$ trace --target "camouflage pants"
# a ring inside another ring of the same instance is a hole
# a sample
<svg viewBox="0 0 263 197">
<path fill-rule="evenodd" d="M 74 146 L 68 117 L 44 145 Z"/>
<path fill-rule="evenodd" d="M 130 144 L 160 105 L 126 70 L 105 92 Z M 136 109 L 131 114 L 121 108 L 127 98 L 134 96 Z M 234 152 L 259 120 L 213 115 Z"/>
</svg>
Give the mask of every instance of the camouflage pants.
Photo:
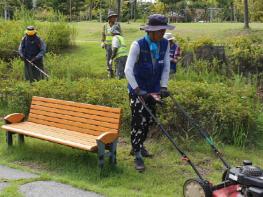
<svg viewBox="0 0 263 197">
<path fill-rule="evenodd" d="M 115 69 L 116 77 L 119 79 L 121 79 L 125 77 L 124 70 L 127 59 L 127 56 L 121 56 L 123 57 L 116 58 L 115 61 Z"/>
<path fill-rule="evenodd" d="M 107 70 L 112 72 L 112 66 L 109 62 L 111 58 L 112 54 L 112 45 L 107 45 L 109 44 L 105 45 L 106 54 L 106 58 Z"/>
<path fill-rule="evenodd" d="M 131 126 L 131 142 L 134 152 L 136 152 L 140 151 L 147 137 L 148 131 L 149 131 L 149 127 L 152 122 L 152 119 L 150 115 L 146 110 L 146 108 L 142 105 L 137 96 L 134 96 L 130 95 L 130 105 L 132 117 Z M 150 108 L 153 114 L 155 114 L 155 103 L 145 101 L 146 105 Z"/>
</svg>

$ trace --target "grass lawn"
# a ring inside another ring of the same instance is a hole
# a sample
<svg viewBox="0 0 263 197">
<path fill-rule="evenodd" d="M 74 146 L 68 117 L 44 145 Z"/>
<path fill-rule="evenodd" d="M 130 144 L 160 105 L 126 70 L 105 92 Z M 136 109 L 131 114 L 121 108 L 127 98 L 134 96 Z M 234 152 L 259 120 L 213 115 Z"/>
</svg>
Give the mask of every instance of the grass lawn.
<svg viewBox="0 0 263 197">
<path fill-rule="evenodd" d="M 20 148 L 16 141 L 14 146 L 7 149 L 6 144 L 1 142 L 0 148 L 0 155 L 1 159 L 0 163 L 37 173 L 41 176 L 38 180 L 52 180 L 59 181 L 70 184 L 77 187 L 97 192 L 109 196 L 161 196 L 165 197 L 172 196 L 182 197 L 182 185 L 186 179 L 196 177 L 192 170 L 187 164 L 180 160 L 180 156 L 166 139 L 162 138 L 157 141 L 148 141 L 146 145 L 155 155 L 153 159 L 145 159 L 147 169 L 145 173 L 139 173 L 134 170 L 133 163 L 133 159 L 129 154 L 130 149 L 128 137 L 121 137 L 118 148 L 118 163 L 116 168 L 111 168 L 107 165 L 100 175 L 97 165 L 97 159 L 96 154 L 88 153 L 78 150 L 30 138 L 26 138 L 26 144 Z M 215 157 L 207 145 L 201 141 L 196 143 L 194 139 L 188 139 L 182 146 L 193 159 L 201 173 L 210 181 L 214 183 L 220 182 L 223 170 L 221 163 Z M 233 165 L 239 165 L 245 159 L 250 159 L 257 165 L 262 164 L 263 160 L 262 156 L 263 150 L 251 149 L 241 149 L 237 147 L 229 146 L 223 146 L 221 143 L 220 148 L 224 150 L 224 157 Z M 7 189 L 5 194 L 16 192 L 17 186 L 11 190 Z M 4 143 L 4 134 L 2 131 L 0 135 L 0 140 Z M 24 182 L 12 182 L 19 185 Z"/>
<path fill-rule="evenodd" d="M 182 197 L 182 188 L 183 184 L 186 179 L 196 177 L 189 165 L 180 160 L 180 156 L 171 145 L 167 139 L 162 137 L 155 139 L 149 139 L 145 145 L 156 155 L 151 159 L 145 159 L 147 170 L 143 173 L 137 173 L 134 168 L 133 157 L 129 156 L 130 148 L 129 131 L 121 131 L 121 137 L 119 142 L 117 155 L 118 163 L 115 168 L 111 168 L 107 165 L 101 174 L 97 166 L 97 155 L 51 143 L 29 138 L 26 138 L 26 142 L 24 146 L 19 147 L 16 141 L 14 146 L 7 149 L 4 132 L 0 132 L 0 164 L 4 164 L 40 174 L 39 180 L 53 180 L 67 183 L 80 188 L 97 192 L 106 196 L 118 197 L 142 197 L 146 196 L 177 197 Z M 71 24 L 76 27 L 79 33 L 77 37 L 77 46 L 72 49 L 65 51 L 57 62 L 58 65 L 60 61 L 68 61 L 69 65 L 79 65 L 84 68 L 82 72 L 90 72 L 102 78 L 106 78 L 105 54 L 104 50 L 100 48 L 100 39 L 102 24 L 93 22 L 82 22 Z M 221 163 L 215 157 L 212 153 L 209 146 L 201 140 L 197 140 L 194 138 L 189 138 L 179 142 L 180 146 L 186 151 L 193 160 L 202 174 L 210 181 L 216 184 L 220 182 L 223 170 Z M 240 34 L 247 33 L 242 30 L 243 24 L 239 23 L 201 24 L 203 23 L 187 24 L 182 23 L 176 24 L 177 28 L 174 32 L 185 38 L 189 37 L 193 40 L 204 35 L 214 38 L 222 39 L 227 35 L 230 37 Z M 219 143 L 219 149 L 223 152 L 226 159 L 233 166 L 242 164 L 242 160 L 247 159 L 252 160 L 255 165 L 262 165 L 263 160 L 262 156 L 263 150 L 261 146 L 245 148 L 230 146 Z M 133 23 L 129 24 L 123 23 L 122 26 L 124 34 L 128 44 L 145 34 L 138 30 L 139 23 Z M 14 181 L 0 196 L 9 197 L 18 196 L 17 190 L 19 185 L 23 184 L 23 181 Z M 251 24 L 253 34 L 262 34 L 263 28 L 262 24 Z M 0 114 L 4 115 L 7 112 L 0 108 Z M 46 66 L 56 66 L 51 64 Z M 0 124 L 3 124 L 1 119 Z"/>
<path fill-rule="evenodd" d="M 227 38 L 231 38 L 233 36 L 250 33 L 258 34 L 262 34 L 263 28 L 263 23 L 250 23 L 251 30 L 247 31 L 243 30 L 243 23 L 175 23 L 176 29 L 171 32 L 184 38 L 188 38 L 192 40 L 203 37 L 204 36 L 216 39 L 222 40 Z M 95 41 L 100 42 L 101 38 L 101 33 L 103 25 L 102 23 L 90 22 L 79 22 L 71 24 L 76 27 L 78 31 L 77 41 Z M 139 23 L 131 23 L 129 24 L 125 23 L 121 23 L 122 31 L 123 31 L 123 35 L 128 43 L 129 43 L 139 38 L 144 35 L 144 31 L 140 31 L 139 28 L 141 24 Z"/>
</svg>

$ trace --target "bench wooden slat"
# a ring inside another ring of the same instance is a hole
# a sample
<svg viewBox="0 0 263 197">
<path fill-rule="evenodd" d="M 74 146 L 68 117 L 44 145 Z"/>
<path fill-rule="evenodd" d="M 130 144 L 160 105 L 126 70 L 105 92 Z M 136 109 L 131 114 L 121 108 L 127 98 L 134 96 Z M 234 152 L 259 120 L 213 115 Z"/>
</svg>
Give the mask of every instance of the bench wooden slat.
<svg viewBox="0 0 263 197">
<path fill-rule="evenodd" d="M 17 128 L 12 128 L 11 125 L 3 125 L 2 128 L 7 130 L 11 131 L 28 136 L 34 137 L 35 138 L 42 139 L 47 141 L 54 142 L 60 144 L 66 145 L 72 147 L 81 149 L 91 151 L 93 151 L 97 149 L 97 147 L 94 143 L 88 144 L 84 144 L 77 142 L 75 142 L 71 140 L 64 140 L 59 137 L 54 137 L 46 135 L 48 134 L 42 133 L 38 133 L 37 131 L 31 132 L 23 129 Z"/>
<path fill-rule="evenodd" d="M 74 129 L 78 127 L 78 128 L 89 129 L 94 130 L 100 132 L 106 132 L 110 130 L 110 128 L 99 126 L 98 126 L 87 124 L 82 123 L 78 122 L 71 121 L 58 118 L 53 117 L 49 117 L 41 115 L 34 114 L 30 114 L 28 121 L 33 122 L 34 122 L 34 119 L 41 120 L 45 120 L 51 122 L 64 124 L 68 126 L 70 126 L 69 130 L 76 130 Z M 116 132 L 118 131 L 116 130 L 115 130 Z"/>
<path fill-rule="evenodd" d="M 71 101 L 59 100 L 60 99 L 47 98 L 34 96 L 33 98 L 32 96 L 32 100 L 35 101 L 50 102 L 48 103 L 61 104 L 71 106 L 82 108 L 88 109 L 92 109 L 98 111 L 110 112 L 120 114 L 121 110 L 120 108 L 114 108 L 105 106 L 95 105 L 88 104 L 84 103 L 75 102 Z"/>
<path fill-rule="evenodd" d="M 48 134 L 50 136 L 54 136 L 59 137 L 60 135 L 63 139 L 66 135 L 67 137 L 64 139 L 71 140 L 75 140 L 81 142 L 82 144 L 97 143 L 95 142 L 98 136 L 94 136 L 87 134 L 83 134 L 83 133 L 66 130 L 48 126 L 37 124 L 30 122 L 25 122 L 19 125 L 11 126 L 19 129 L 23 129 L 29 131 L 36 131 L 36 132 Z"/>
<path fill-rule="evenodd" d="M 73 116 L 61 114 L 56 113 L 52 112 L 41 111 L 39 110 L 31 109 L 30 111 L 31 117 L 34 117 L 34 114 L 38 115 L 42 115 L 45 116 L 58 118 L 66 120 L 78 122 L 91 125 L 100 126 L 106 127 L 112 129 L 118 129 L 118 124 L 114 124 L 106 122 L 94 120 L 89 119 L 80 117 Z"/>
<path fill-rule="evenodd" d="M 61 104 L 56 104 L 45 102 L 32 100 L 32 105 L 39 106 L 46 106 L 50 108 L 62 109 L 75 112 L 81 112 L 94 115 L 98 115 L 103 117 L 118 118 L 120 114 L 108 112 L 101 111 L 97 111 L 92 109 L 79 108 L 79 107 L 63 105 Z"/>
<path fill-rule="evenodd" d="M 72 126 L 67 125 L 59 123 L 52 122 L 44 120 L 34 119 L 36 118 L 31 118 L 31 121 L 34 123 L 42 124 L 44 125 L 51 126 L 63 129 L 72 130 Z M 97 136 L 101 134 L 102 133 L 104 132 L 95 131 L 97 130 L 86 129 L 78 127 L 75 127 L 73 131 L 75 131 L 83 133 Z"/>
<path fill-rule="evenodd" d="M 79 117 L 85 118 L 93 120 L 97 120 L 109 123 L 119 123 L 119 119 L 114 118 L 104 117 L 101 116 L 88 114 L 80 112 L 74 112 L 61 109 L 50 108 L 45 106 L 39 106 L 31 105 L 30 113 L 32 109 L 33 110 L 49 112 L 57 113 L 58 115 L 61 114 L 69 115 Z"/>
<path fill-rule="evenodd" d="M 45 129 L 49 130 L 47 131 L 52 131 L 57 132 L 66 133 L 71 130 L 69 130 L 60 128 L 58 128 L 54 127 L 41 124 L 31 122 L 25 121 L 27 122 L 22 122 L 21 125 L 23 127 L 25 123 L 26 126 L 30 126 L 32 128 L 39 128 L 44 130 Z M 98 136 L 96 135 L 92 135 L 79 132 L 75 131 L 72 131 L 73 134 L 76 133 L 80 136 L 84 137 L 88 135 L 89 137 L 93 139 L 97 139 Z"/>
</svg>

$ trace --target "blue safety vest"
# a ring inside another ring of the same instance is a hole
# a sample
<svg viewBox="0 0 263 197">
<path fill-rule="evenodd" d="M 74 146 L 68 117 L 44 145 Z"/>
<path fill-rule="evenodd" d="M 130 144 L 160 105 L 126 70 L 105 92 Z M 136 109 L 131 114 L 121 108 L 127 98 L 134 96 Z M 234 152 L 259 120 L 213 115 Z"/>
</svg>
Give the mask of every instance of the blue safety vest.
<svg viewBox="0 0 263 197">
<path fill-rule="evenodd" d="M 22 52 L 25 58 L 30 59 L 34 58 L 40 51 L 41 49 L 41 41 L 39 37 L 35 35 L 36 36 L 25 36 L 22 41 Z"/>
<path fill-rule="evenodd" d="M 145 38 L 143 38 L 137 41 L 140 47 L 140 51 L 139 58 L 137 62 L 134 67 L 134 70 L 133 70 L 136 81 L 137 82 L 140 89 L 145 91 L 149 93 L 155 93 L 160 91 L 160 83 L 163 70 L 164 66 L 164 59 L 166 51 L 168 46 L 168 42 L 166 39 L 162 39 L 159 43 L 159 59 L 155 61 L 157 62 L 153 65 L 151 54 L 148 43 Z M 128 84 L 129 91 L 130 93 L 135 94 L 135 93 L 131 86 L 129 85 Z"/>
</svg>

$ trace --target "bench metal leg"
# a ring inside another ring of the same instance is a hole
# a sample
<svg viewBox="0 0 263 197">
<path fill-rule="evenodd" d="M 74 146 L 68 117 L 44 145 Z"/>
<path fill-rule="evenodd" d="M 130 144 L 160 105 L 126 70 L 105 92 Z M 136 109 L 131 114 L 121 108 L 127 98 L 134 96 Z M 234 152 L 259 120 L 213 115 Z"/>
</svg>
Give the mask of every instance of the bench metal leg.
<svg viewBox="0 0 263 197">
<path fill-rule="evenodd" d="M 116 156 L 117 144 L 118 140 L 116 140 L 111 144 L 110 145 L 110 158 L 109 156 L 110 160 L 110 164 L 116 165 L 115 164 L 117 163 Z"/>
<path fill-rule="evenodd" d="M 6 133 L 6 141 L 8 145 L 8 146 L 12 146 L 13 144 L 13 142 L 12 133 L 8 131 Z"/>
<path fill-rule="evenodd" d="M 24 139 L 24 135 L 22 134 L 18 134 L 18 141 L 19 145 L 23 145 L 25 140 Z"/>
<path fill-rule="evenodd" d="M 100 168 L 102 168 L 104 165 L 105 149 L 105 144 L 98 140 L 97 139 L 98 153 L 98 163 Z"/>
</svg>

